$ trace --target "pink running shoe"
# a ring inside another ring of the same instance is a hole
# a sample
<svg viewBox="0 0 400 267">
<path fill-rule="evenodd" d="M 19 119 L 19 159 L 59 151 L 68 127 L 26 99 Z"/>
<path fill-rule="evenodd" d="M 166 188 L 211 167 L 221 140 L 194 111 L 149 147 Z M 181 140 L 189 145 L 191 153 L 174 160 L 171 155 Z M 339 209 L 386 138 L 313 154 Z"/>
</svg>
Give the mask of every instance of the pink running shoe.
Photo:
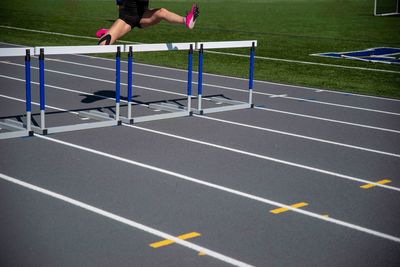
<svg viewBox="0 0 400 267">
<path fill-rule="evenodd" d="M 96 37 L 99 38 L 100 38 L 109 31 L 107 30 L 109 29 L 99 29 L 96 33 Z"/>
<path fill-rule="evenodd" d="M 200 13 L 199 10 L 198 6 L 195 4 L 193 4 L 191 10 L 187 15 L 185 19 L 187 29 L 193 29 L 195 25 L 195 22 Z"/>
</svg>

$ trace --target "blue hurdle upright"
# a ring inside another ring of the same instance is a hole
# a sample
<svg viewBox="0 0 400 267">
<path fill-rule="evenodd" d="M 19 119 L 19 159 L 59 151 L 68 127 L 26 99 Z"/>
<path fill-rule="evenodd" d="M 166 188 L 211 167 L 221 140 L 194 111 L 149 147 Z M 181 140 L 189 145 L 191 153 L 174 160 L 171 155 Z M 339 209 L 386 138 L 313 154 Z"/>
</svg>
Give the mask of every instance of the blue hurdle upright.
<svg viewBox="0 0 400 267">
<path fill-rule="evenodd" d="M 4 139 L 20 137 L 30 136 L 34 135 L 31 126 L 31 57 L 34 53 L 34 48 L 28 48 L 0 48 L 0 57 L 25 57 L 25 90 L 26 116 L 22 118 L 23 122 L 20 122 L 9 118 L 0 121 L 0 139 Z"/>
</svg>

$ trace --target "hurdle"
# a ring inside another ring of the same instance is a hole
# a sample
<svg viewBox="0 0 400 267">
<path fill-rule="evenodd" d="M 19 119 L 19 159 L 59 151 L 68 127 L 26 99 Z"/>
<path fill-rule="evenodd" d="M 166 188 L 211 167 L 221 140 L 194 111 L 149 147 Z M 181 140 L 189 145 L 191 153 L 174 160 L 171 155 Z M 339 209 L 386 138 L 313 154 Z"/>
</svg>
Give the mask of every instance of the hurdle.
<svg viewBox="0 0 400 267">
<path fill-rule="evenodd" d="M 197 98 L 198 102 L 197 108 L 192 109 L 193 113 L 200 115 L 211 113 L 234 110 L 245 109 L 254 107 L 253 100 L 253 88 L 254 68 L 254 64 L 255 48 L 257 45 L 257 40 L 250 40 L 248 41 L 233 41 L 211 42 L 200 42 L 196 43 L 196 48 L 198 51 L 198 94 Z M 249 93 L 248 102 L 233 100 L 221 97 L 212 97 L 208 99 L 212 102 L 217 104 L 222 103 L 227 105 L 218 107 L 203 108 L 202 102 L 203 98 L 203 56 L 204 50 L 209 49 L 225 49 L 227 48 L 250 48 L 250 58 L 248 91 Z"/>
<path fill-rule="evenodd" d="M 0 57 L 25 56 L 26 96 L 26 124 L 8 119 L 0 121 L 0 127 L 7 132 L 0 132 L 0 139 L 32 135 L 36 133 L 44 135 L 56 133 L 121 125 L 124 122 L 130 124 L 142 122 L 190 116 L 194 113 L 201 115 L 209 113 L 250 108 L 254 107 L 252 96 L 253 90 L 254 62 L 255 48 L 257 44 L 256 40 L 244 41 L 202 42 L 175 43 L 139 44 L 100 46 L 95 45 L 87 46 L 52 46 L 17 48 L 0 48 Z M 100 53 L 115 53 L 115 114 L 111 115 L 107 113 L 94 110 L 77 112 L 80 117 L 95 120 L 95 122 L 80 123 L 69 125 L 50 127 L 46 127 L 45 70 L 45 55 L 96 54 Z M 147 107 L 155 111 L 162 111 L 166 113 L 141 116 L 133 116 L 132 107 L 133 54 L 147 52 L 158 52 L 160 51 L 188 51 L 187 66 L 187 106 L 179 105 L 173 102 L 163 101 L 148 104 Z M 236 48 L 250 48 L 249 89 L 248 102 L 239 101 L 221 97 L 211 97 L 206 99 L 217 104 L 222 103 L 227 105 L 217 107 L 203 108 L 202 104 L 203 94 L 203 56 L 204 50 L 211 49 Z M 39 60 L 40 123 L 32 126 L 31 101 L 31 55 L 38 56 Z M 126 117 L 120 115 L 120 89 L 121 56 L 122 52 L 128 52 L 128 81 L 127 85 L 128 113 Z M 198 51 L 199 60 L 198 64 L 198 103 L 197 108 L 192 108 L 192 72 L 193 54 L 195 50 Z"/>
<path fill-rule="evenodd" d="M 33 132 L 44 135 L 56 133 L 73 131 L 105 127 L 121 125 L 121 121 L 119 117 L 120 111 L 120 76 L 121 54 L 124 50 L 124 45 L 99 46 L 58 46 L 36 47 L 34 48 L 35 54 L 39 56 L 39 76 L 40 98 L 40 126 L 32 126 Z M 99 53 L 115 53 L 116 71 L 115 88 L 116 92 L 115 115 L 111 116 L 106 113 L 94 110 L 86 111 L 81 111 L 77 114 L 81 117 L 87 118 L 95 120 L 95 122 L 81 123 L 69 125 L 52 127 L 46 127 L 45 96 L 45 69 L 44 65 L 45 61 L 45 55 L 57 55 L 80 54 L 97 54 Z"/>
<path fill-rule="evenodd" d="M 21 137 L 32 136 L 33 134 L 31 122 L 31 57 L 34 53 L 34 47 L 25 47 L 23 48 L 0 48 L 0 57 L 25 57 L 25 91 L 26 115 L 26 119 L 25 123 L 10 119 L 5 119 L 0 121 L 0 128 L 6 131 L 0 133 L 0 139 L 4 139 Z"/>
<path fill-rule="evenodd" d="M 121 117 L 122 122 L 132 124 L 142 122 L 190 116 L 192 115 L 191 107 L 192 89 L 192 59 L 193 51 L 196 45 L 195 43 L 164 43 L 160 44 L 143 44 L 125 45 L 125 52 L 128 52 L 128 83 L 127 93 L 128 99 L 128 113 L 126 117 Z M 132 116 L 132 74 L 133 54 L 143 52 L 159 52 L 161 51 L 188 51 L 188 61 L 187 96 L 187 107 L 174 105 L 176 104 L 166 102 L 154 103 L 149 104 L 148 108 L 161 111 L 165 111 L 167 113 L 138 116 Z"/>
</svg>

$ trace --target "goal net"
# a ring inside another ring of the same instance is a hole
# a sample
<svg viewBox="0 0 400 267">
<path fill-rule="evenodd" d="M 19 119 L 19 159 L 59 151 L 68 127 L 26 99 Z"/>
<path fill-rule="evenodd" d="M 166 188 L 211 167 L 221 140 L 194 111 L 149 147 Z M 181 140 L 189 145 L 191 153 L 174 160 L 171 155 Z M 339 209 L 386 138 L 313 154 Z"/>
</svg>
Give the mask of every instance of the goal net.
<svg viewBox="0 0 400 267">
<path fill-rule="evenodd" d="M 375 0 L 374 15 L 377 16 L 382 16 L 399 15 L 400 0 Z"/>
</svg>

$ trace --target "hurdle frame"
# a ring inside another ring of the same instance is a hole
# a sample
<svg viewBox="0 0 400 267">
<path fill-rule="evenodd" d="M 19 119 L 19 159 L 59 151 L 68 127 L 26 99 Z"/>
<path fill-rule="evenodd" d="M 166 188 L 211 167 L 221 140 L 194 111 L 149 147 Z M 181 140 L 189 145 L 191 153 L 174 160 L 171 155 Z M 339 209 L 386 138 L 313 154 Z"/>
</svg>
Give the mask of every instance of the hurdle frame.
<svg viewBox="0 0 400 267">
<path fill-rule="evenodd" d="M 124 50 L 124 45 L 95 46 L 56 46 L 34 47 L 35 55 L 39 55 L 39 77 L 40 99 L 40 127 L 32 126 L 32 130 L 36 133 L 44 135 L 56 133 L 66 132 L 89 129 L 122 125 L 119 118 L 120 102 L 120 74 L 121 54 Z M 113 117 L 106 113 L 94 110 L 90 111 L 82 111 L 78 113 L 79 116 L 96 120 L 96 122 L 81 123 L 62 126 L 46 127 L 45 112 L 46 105 L 45 104 L 45 69 L 44 65 L 45 61 L 45 55 L 56 55 L 79 54 L 92 54 L 94 53 L 115 53 L 116 71 L 115 85 L 116 95 L 115 114 Z"/>
<path fill-rule="evenodd" d="M 143 122 L 167 119 L 190 116 L 192 115 L 191 105 L 192 91 L 192 61 L 193 51 L 197 44 L 189 41 L 188 43 L 173 43 L 151 44 L 139 44 L 125 45 L 125 52 L 128 52 L 128 90 L 127 94 L 128 98 L 128 112 L 127 117 L 121 117 L 121 121 L 125 123 L 132 124 Z M 169 113 L 147 115 L 134 117 L 132 114 L 132 74 L 133 56 L 135 53 L 146 52 L 161 52 L 163 51 L 188 51 L 188 69 L 187 95 L 188 107 L 180 107 L 170 103 L 162 102 L 158 104 L 149 104 L 148 108 L 155 110 L 161 110 Z"/>
<path fill-rule="evenodd" d="M 34 53 L 34 47 L 23 47 L 21 48 L 2 48 L 0 51 L 0 57 L 25 57 L 25 98 L 26 122 L 24 123 L 10 119 L 5 119 L 0 121 L 0 128 L 1 128 L 7 131 L 0 134 L 0 139 L 5 139 L 22 137 L 33 136 L 31 121 L 31 57 Z"/>
<path fill-rule="evenodd" d="M 257 40 L 248 40 L 246 41 L 232 41 L 210 42 L 197 42 L 196 45 L 199 54 L 198 65 L 198 93 L 197 97 L 198 103 L 197 109 L 195 108 L 192 109 L 193 113 L 200 115 L 219 112 L 235 110 L 252 108 L 254 107 L 253 100 L 253 90 L 254 68 L 255 47 L 257 46 Z M 209 99 L 213 102 L 218 102 L 226 104 L 226 106 L 219 107 L 215 107 L 207 108 L 203 109 L 202 105 L 203 97 L 203 56 L 204 50 L 211 49 L 225 49 L 228 48 L 250 48 L 249 80 L 248 86 L 249 94 L 248 98 L 248 102 L 233 100 L 220 97 L 212 97 Z"/>
</svg>

